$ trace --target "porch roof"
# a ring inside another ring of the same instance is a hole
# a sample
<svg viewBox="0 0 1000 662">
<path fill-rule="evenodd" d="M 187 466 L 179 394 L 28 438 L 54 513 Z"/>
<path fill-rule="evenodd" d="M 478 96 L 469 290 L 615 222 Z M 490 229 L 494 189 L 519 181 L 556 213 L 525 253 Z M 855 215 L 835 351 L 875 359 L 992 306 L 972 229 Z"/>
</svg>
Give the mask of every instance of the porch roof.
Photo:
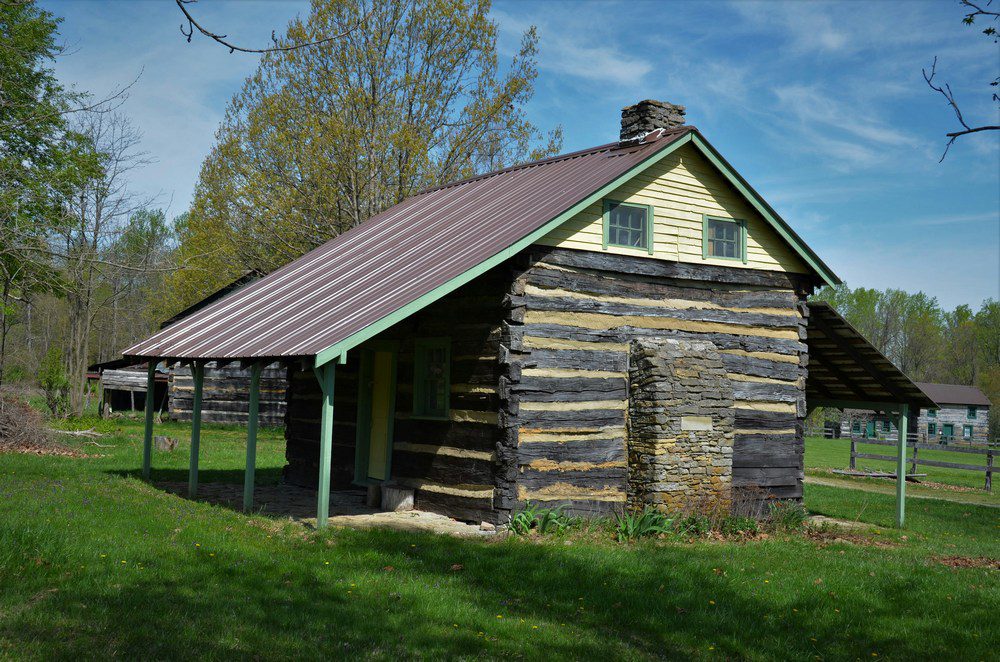
<svg viewBox="0 0 1000 662">
<path fill-rule="evenodd" d="M 912 408 L 935 407 L 936 403 L 876 348 L 831 306 L 824 302 L 810 302 L 807 332 L 809 359 L 806 386 L 807 405 L 811 409 L 818 406 L 827 407 L 884 410 L 894 410 L 904 403 Z"/>
</svg>

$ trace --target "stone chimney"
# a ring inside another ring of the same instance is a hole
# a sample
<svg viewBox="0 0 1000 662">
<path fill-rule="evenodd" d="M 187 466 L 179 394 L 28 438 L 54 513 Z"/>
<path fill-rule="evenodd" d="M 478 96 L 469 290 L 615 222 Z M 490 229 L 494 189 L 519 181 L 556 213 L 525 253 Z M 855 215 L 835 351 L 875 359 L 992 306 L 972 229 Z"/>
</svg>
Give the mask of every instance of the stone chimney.
<svg viewBox="0 0 1000 662">
<path fill-rule="evenodd" d="M 620 139 L 622 141 L 637 139 L 656 129 L 670 129 L 683 125 L 685 121 L 685 107 L 655 100 L 644 100 L 622 109 Z"/>
</svg>

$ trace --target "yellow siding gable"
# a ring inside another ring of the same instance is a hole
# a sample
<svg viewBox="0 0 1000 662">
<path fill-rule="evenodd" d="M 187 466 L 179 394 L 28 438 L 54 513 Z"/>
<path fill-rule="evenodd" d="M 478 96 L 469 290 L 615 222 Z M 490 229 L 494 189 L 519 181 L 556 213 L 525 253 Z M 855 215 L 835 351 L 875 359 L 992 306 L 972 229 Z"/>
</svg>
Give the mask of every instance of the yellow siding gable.
<svg viewBox="0 0 1000 662">
<path fill-rule="evenodd" d="M 603 249 L 603 203 L 599 201 L 538 241 L 540 244 L 581 250 L 600 251 L 657 259 L 718 265 L 735 268 L 750 268 L 801 273 L 809 273 L 809 269 L 793 250 L 752 206 L 696 148 L 686 144 L 606 197 L 612 201 L 650 205 L 654 210 L 653 251 L 613 246 Z M 703 219 L 705 215 L 744 220 L 747 226 L 747 262 L 702 257 Z"/>
</svg>

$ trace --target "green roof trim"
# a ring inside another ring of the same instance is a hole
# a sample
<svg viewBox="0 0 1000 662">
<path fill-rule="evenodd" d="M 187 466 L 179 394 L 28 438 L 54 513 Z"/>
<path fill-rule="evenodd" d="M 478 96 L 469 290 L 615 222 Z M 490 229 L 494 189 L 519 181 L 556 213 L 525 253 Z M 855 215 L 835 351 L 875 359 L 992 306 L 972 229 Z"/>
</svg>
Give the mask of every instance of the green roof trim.
<svg viewBox="0 0 1000 662">
<path fill-rule="evenodd" d="M 523 250 L 601 199 L 688 143 L 695 145 L 754 207 L 810 267 L 829 285 L 839 284 L 840 280 L 788 225 L 704 138 L 692 129 L 632 168 L 579 201 L 518 241 L 464 272 L 348 337 L 318 352 L 315 357 L 315 366 L 322 366 L 395 324 L 424 308 Z"/>
</svg>

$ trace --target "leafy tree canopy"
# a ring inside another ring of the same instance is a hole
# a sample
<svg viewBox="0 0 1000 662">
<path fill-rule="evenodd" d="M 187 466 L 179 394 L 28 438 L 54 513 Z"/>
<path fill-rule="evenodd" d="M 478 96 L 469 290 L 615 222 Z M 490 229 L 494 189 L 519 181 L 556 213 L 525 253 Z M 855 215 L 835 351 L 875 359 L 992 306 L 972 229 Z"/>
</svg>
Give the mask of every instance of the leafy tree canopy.
<svg viewBox="0 0 1000 662">
<path fill-rule="evenodd" d="M 184 267 L 169 282 L 178 310 L 249 271 L 268 272 L 426 187 L 555 153 L 561 146 L 561 130 L 550 131 L 547 139 L 527 120 L 522 106 L 533 96 L 538 38 L 533 28 L 523 35 L 518 53 L 502 69 L 497 50 L 497 26 L 488 17 L 488 0 L 460 0 L 371 3 L 366 0 L 314 0 L 308 18 L 292 20 L 282 44 L 313 42 L 328 34 L 345 35 L 341 38 L 290 51 L 268 53 L 229 106 L 214 147 L 204 163 L 190 213 L 180 233 L 180 260 Z"/>
</svg>

